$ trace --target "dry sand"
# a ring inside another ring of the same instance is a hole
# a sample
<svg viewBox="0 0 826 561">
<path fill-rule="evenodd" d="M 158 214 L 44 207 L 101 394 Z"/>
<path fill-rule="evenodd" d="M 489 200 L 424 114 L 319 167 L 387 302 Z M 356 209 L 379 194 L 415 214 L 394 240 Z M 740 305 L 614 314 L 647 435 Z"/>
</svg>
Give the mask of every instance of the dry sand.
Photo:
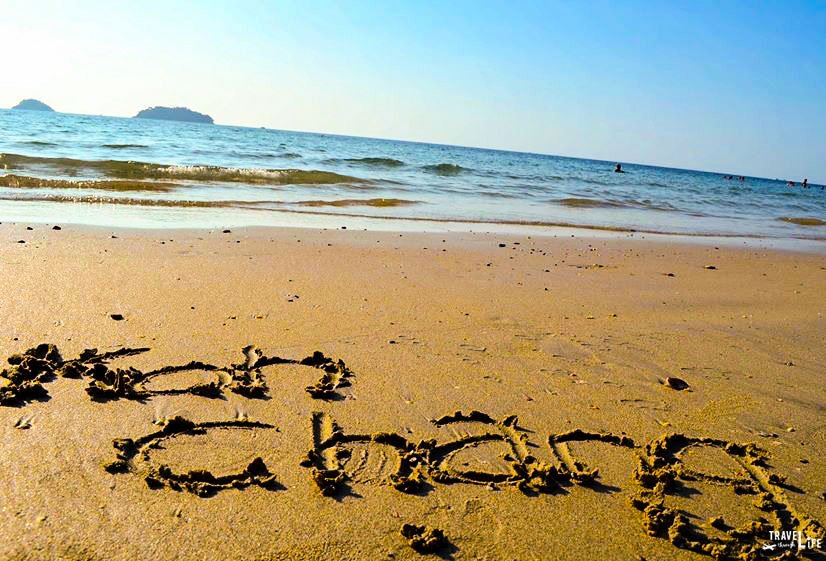
<svg viewBox="0 0 826 561">
<path fill-rule="evenodd" d="M 412 545 L 452 559 L 698 559 L 736 554 L 759 558 L 770 527 L 821 536 L 826 513 L 826 383 L 826 260 L 822 255 L 622 239 L 268 229 L 152 232 L 0 225 L 0 351 L 6 358 L 45 342 L 57 346 L 12 359 L 0 388 L 8 402 L 0 408 L 0 559 L 146 560 L 422 559 Z M 126 356 L 101 355 L 125 348 L 147 348 Z M 662 383 L 671 376 L 689 386 L 681 391 Z"/>
</svg>

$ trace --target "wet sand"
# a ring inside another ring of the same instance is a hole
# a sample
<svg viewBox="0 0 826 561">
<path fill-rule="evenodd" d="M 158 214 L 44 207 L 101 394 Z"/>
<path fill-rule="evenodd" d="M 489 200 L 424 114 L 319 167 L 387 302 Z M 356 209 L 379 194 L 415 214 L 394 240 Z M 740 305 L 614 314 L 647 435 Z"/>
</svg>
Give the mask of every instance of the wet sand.
<svg viewBox="0 0 826 561">
<path fill-rule="evenodd" d="M 821 538 L 826 517 L 826 383 L 826 259 L 824 255 L 631 239 L 279 229 L 149 231 L 1 224 L 0 229 L 0 345 L 6 374 L 0 378 L 0 536 L 0 559 L 148 560 L 407 559 L 656 559 L 763 558 L 769 530 L 798 530 Z"/>
</svg>

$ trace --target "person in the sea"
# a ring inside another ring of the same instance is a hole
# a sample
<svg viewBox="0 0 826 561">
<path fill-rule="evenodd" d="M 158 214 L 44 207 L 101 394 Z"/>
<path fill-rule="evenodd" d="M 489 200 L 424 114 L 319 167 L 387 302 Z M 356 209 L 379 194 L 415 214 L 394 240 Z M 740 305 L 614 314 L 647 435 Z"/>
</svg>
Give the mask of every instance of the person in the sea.
<svg viewBox="0 0 826 561">
<path fill-rule="evenodd" d="M 808 187 L 808 179 L 806 178 L 805 177 L 802 183 L 802 187 L 803 189 L 807 189 Z"/>
<path fill-rule="evenodd" d="M 625 173 L 622 168 L 621 164 L 619 163 L 617 163 L 614 171 L 616 173 Z"/>
</svg>

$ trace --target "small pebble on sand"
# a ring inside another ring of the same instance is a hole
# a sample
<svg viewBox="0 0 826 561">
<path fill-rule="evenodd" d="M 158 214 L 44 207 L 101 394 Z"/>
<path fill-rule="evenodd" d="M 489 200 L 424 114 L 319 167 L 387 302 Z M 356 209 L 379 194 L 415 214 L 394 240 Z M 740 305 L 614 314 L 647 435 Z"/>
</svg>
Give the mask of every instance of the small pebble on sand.
<svg viewBox="0 0 826 561">
<path fill-rule="evenodd" d="M 673 377 L 666 377 L 664 384 L 673 389 L 680 391 L 684 390 L 689 388 L 689 384 L 681 378 Z"/>
</svg>

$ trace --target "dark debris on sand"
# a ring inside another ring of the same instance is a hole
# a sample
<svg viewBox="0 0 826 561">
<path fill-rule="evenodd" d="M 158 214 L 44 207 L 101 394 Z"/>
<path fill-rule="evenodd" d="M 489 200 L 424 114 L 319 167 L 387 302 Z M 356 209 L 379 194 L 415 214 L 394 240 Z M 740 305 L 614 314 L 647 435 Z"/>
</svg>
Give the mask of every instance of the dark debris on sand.
<svg viewBox="0 0 826 561">
<path fill-rule="evenodd" d="M 667 386 L 674 390 L 681 391 L 689 389 L 689 384 L 684 380 L 680 378 L 674 377 L 666 377 L 662 383 Z"/>
<path fill-rule="evenodd" d="M 402 536 L 408 539 L 410 546 L 416 551 L 423 554 L 435 553 L 445 548 L 449 545 L 449 541 L 442 530 L 421 525 L 408 524 L 404 524 L 400 532 Z"/>
</svg>

